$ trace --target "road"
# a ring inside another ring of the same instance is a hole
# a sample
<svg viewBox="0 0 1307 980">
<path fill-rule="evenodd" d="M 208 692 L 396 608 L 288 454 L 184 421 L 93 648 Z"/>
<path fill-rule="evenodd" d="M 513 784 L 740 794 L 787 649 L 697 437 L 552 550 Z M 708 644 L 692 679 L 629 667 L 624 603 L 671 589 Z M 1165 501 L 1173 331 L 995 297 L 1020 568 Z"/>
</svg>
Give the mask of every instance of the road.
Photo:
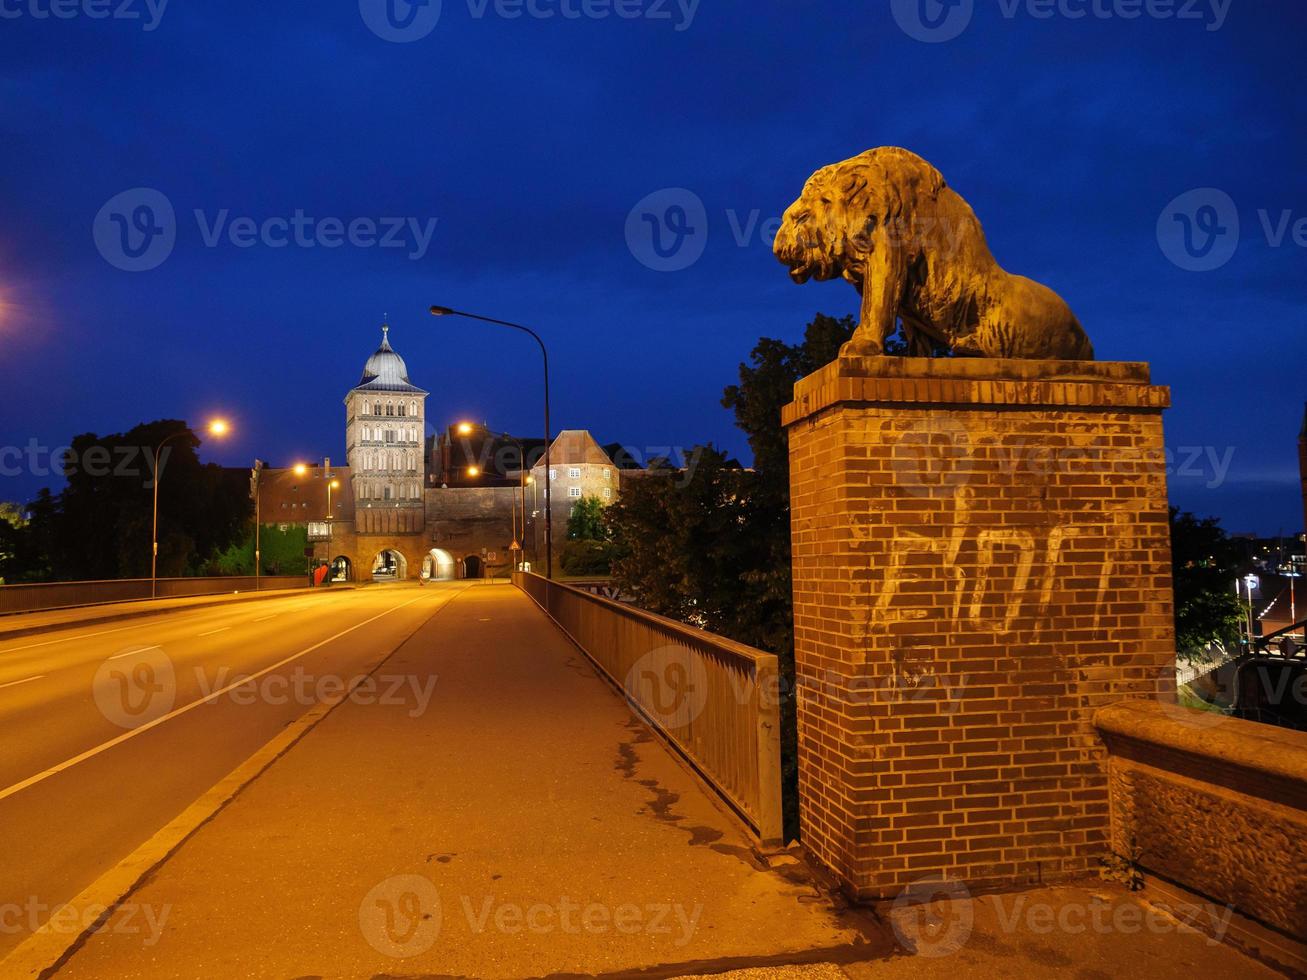
<svg viewBox="0 0 1307 980">
<path fill-rule="evenodd" d="M 304 594 L 181 611 L 37 634 L 0 642 L 0 896 L 0 958 L 21 942 L 32 928 L 136 848 L 295 719 L 378 665 L 467 585 L 451 583 L 422 589 L 403 585 Z M 423 689 L 426 678 L 405 678 Z"/>
</svg>

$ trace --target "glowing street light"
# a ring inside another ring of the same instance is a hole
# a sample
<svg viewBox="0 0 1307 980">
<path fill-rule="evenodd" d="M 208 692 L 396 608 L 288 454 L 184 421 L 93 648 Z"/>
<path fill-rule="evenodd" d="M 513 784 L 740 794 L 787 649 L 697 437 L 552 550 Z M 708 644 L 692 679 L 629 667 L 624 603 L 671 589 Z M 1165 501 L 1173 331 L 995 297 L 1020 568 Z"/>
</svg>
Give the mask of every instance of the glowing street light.
<svg viewBox="0 0 1307 980">
<path fill-rule="evenodd" d="M 157 598 L 158 515 L 158 490 L 161 477 L 159 461 L 162 449 L 171 441 L 181 436 L 190 434 L 190 429 L 184 429 L 164 438 L 154 449 L 152 541 L 151 576 L 151 598 Z M 225 419 L 215 418 L 207 424 L 207 432 L 220 439 L 230 433 L 230 426 Z"/>
<path fill-rule="evenodd" d="M 463 422 L 458 424 L 457 429 L 458 434 L 465 436 L 471 435 L 474 429 L 473 425 L 468 422 Z"/>
<path fill-rule="evenodd" d="M 534 330 L 521 324 L 457 310 L 443 305 L 431 305 L 429 312 L 436 317 L 462 317 L 514 329 L 527 334 L 533 338 L 540 348 L 543 362 L 544 415 L 545 511 L 546 569 L 546 578 L 552 579 L 552 567 L 553 553 L 550 460 L 551 437 L 550 426 L 550 396 L 548 352 L 543 340 Z"/>
<path fill-rule="evenodd" d="M 469 466 L 466 471 L 467 476 L 471 478 L 475 478 L 479 476 L 481 472 L 480 467 L 473 465 L 475 466 Z"/>
<path fill-rule="evenodd" d="M 298 477 L 304 477 L 308 471 L 307 465 L 302 463 L 298 463 L 293 466 L 293 473 Z"/>
</svg>

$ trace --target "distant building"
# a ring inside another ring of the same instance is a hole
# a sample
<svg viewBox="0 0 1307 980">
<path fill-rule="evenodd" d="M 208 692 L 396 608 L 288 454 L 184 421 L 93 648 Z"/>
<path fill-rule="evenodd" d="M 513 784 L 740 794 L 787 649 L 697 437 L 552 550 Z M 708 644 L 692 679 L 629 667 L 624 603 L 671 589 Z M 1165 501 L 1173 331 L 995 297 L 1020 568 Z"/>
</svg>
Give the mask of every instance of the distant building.
<svg viewBox="0 0 1307 980">
<path fill-rule="evenodd" d="M 436 579 L 478 577 L 510 568 L 516 556 L 511 546 L 521 544 L 523 557 L 539 568 L 544 558 L 544 442 L 539 439 L 515 439 L 477 423 L 457 423 L 427 437 L 426 391 L 411 382 L 404 359 L 389 344 L 389 325 L 383 325 L 381 346 L 366 360 L 360 380 L 344 397 L 346 466 L 333 466 L 328 458 L 320 465 L 263 470 L 260 480 L 260 511 L 263 524 L 305 524 L 316 564 L 330 562 L 334 579 L 355 581 L 416 579 L 422 573 Z M 620 495 L 622 473 L 640 472 L 628 457 L 618 466 L 586 430 L 566 430 L 551 444 L 555 562 L 565 540 L 567 519 L 577 499 L 588 494 L 608 505 Z"/>
<path fill-rule="evenodd" d="M 1302 427 L 1300 431 L 1298 445 L 1301 484 L 1304 514 L 1304 542 L 1307 542 L 1307 407 L 1305 407 Z"/>
</svg>

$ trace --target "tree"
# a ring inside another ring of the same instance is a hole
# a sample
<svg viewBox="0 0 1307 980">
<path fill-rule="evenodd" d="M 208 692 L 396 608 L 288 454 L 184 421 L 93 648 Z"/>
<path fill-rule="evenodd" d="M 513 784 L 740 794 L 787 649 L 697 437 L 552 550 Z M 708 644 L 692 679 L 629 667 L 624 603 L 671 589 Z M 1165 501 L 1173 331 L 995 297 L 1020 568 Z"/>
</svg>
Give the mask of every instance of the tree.
<svg viewBox="0 0 1307 980">
<path fill-rule="evenodd" d="M 1215 518 L 1202 519 L 1173 507 L 1170 512 L 1172 564 L 1177 655 L 1182 661 L 1198 659 L 1209 645 L 1219 645 L 1228 650 L 1237 649 L 1246 629 L 1248 609 L 1234 591 L 1242 560 L 1239 544 L 1231 540 Z"/>
<path fill-rule="evenodd" d="M 608 537 L 603 517 L 604 506 L 597 497 L 583 496 L 573 505 L 566 530 L 568 539 L 576 541 L 602 541 Z"/>
<path fill-rule="evenodd" d="M 57 579 L 108 579 L 149 575 L 155 447 L 170 439 L 160 458 L 158 573 L 165 576 L 200 572 L 205 563 L 241 537 L 252 511 L 246 472 L 200 463 L 195 451 L 200 441 L 183 421 L 163 420 L 139 425 L 126 432 L 101 436 L 89 432 L 75 437 L 61 465 L 67 486 L 56 496 L 46 488 L 30 506 L 32 540 L 47 567 L 45 576 Z"/>
</svg>

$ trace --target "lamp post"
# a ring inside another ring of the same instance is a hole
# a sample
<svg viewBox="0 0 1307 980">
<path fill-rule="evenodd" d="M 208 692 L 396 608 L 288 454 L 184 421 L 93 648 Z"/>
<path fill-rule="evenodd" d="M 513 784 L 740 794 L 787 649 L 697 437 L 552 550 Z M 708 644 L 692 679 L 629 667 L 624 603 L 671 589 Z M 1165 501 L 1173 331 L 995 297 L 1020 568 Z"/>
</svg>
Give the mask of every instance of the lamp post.
<svg viewBox="0 0 1307 980">
<path fill-rule="evenodd" d="M 333 565 L 333 560 L 331 556 L 333 539 L 333 521 L 334 513 L 332 509 L 332 491 L 340 487 L 339 481 L 331 478 L 327 484 L 327 527 L 328 531 L 327 544 L 327 557 L 326 562 L 327 568 L 326 585 L 332 584 L 334 574 Z"/>
<path fill-rule="evenodd" d="M 182 436 L 192 434 L 188 428 L 169 435 L 158 443 L 154 450 L 153 457 L 154 461 L 153 478 L 151 582 L 151 598 L 157 598 L 158 517 L 158 491 L 160 479 L 160 457 L 162 449 L 171 441 Z M 210 434 L 219 438 L 225 436 L 230 430 L 228 423 L 221 419 L 213 419 L 207 427 Z"/>
<path fill-rule="evenodd" d="M 527 522 L 526 509 L 526 496 L 525 491 L 527 483 L 534 483 L 534 478 L 527 475 L 527 454 L 522 442 L 507 432 L 497 432 L 486 429 L 487 433 L 515 446 L 519 453 L 519 481 L 521 517 L 520 530 L 521 536 L 519 540 L 516 508 L 513 513 L 514 535 L 514 544 L 520 555 L 519 561 L 525 563 L 525 539 Z M 473 429 L 471 423 L 463 422 L 458 424 L 457 431 L 461 434 L 469 434 Z M 473 465 L 466 468 L 467 475 L 474 478 L 481 474 L 479 466 Z"/>
<path fill-rule="evenodd" d="M 261 474 L 265 464 L 262 460 L 256 459 L 251 474 L 251 491 L 255 504 L 254 574 L 255 580 L 255 592 L 259 591 L 260 583 L 261 557 L 260 540 L 261 522 L 260 509 L 261 505 L 260 490 Z"/>
<path fill-rule="evenodd" d="M 535 331 L 521 324 L 457 310 L 433 304 L 429 310 L 434 317 L 458 316 L 518 330 L 531 336 L 540 347 L 543 361 L 545 449 L 545 504 L 546 578 L 552 579 L 553 556 L 552 551 L 552 518 L 551 495 L 550 452 L 551 444 L 549 366 L 547 347 Z"/>
</svg>

